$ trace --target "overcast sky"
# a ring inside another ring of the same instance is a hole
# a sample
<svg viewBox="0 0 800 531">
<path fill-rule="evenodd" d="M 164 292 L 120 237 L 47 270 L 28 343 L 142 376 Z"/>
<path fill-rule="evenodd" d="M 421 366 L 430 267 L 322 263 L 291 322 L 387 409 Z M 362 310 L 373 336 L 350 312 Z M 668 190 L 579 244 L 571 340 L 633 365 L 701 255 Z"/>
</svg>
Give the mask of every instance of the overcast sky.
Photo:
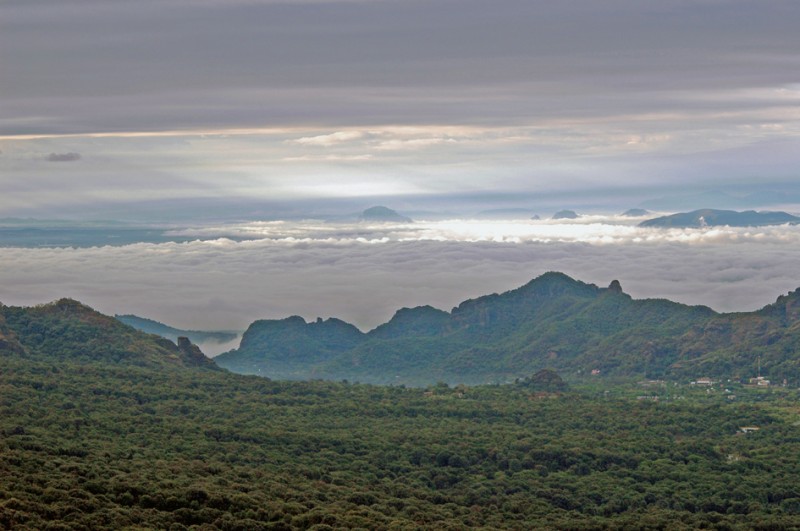
<svg viewBox="0 0 800 531">
<path fill-rule="evenodd" d="M 466 298 L 513 288 L 554 269 L 603 286 L 616 277 L 634 297 L 661 297 L 728 310 L 752 310 L 799 286 L 800 243 L 796 228 L 640 232 L 627 221 L 582 219 L 580 228 L 548 224 L 496 226 L 459 222 L 379 230 L 364 237 L 364 227 L 281 226 L 253 224 L 215 227 L 214 222 L 353 212 L 380 203 L 407 213 L 426 211 L 456 217 L 494 208 L 522 208 L 547 218 L 559 209 L 613 213 L 639 205 L 662 211 L 691 207 L 768 207 L 800 212 L 800 1 L 788 0 L 3 0 L 0 4 L 0 217 L 172 220 L 211 241 L 70 249 L 0 248 L 0 302 L 29 305 L 71 295 L 108 313 L 136 313 L 188 328 L 242 328 L 255 318 L 339 316 L 367 329 L 389 318 L 397 307 L 430 304 L 446 309 Z M 245 232 L 253 241 L 230 241 Z"/>
<path fill-rule="evenodd" d="M 582 196 L 583 204 L 636 206 L 638 202 L 682 190 L 720 189 L 732 193 L 762 185 L 774 190 L 798 180 L 800 120 L 800 3 L 793 0 L 564 0 L 559 2 L 526 0 L 111 0 L 6 0 L 0 4 L 0 215 L 81 213 L 103 204 L 161 199 L 243 197 L 277 201 L 361 197 L 448 197 L 459 192 L 479 197 L 502 192 L 528 198 Z"/>
</svg>

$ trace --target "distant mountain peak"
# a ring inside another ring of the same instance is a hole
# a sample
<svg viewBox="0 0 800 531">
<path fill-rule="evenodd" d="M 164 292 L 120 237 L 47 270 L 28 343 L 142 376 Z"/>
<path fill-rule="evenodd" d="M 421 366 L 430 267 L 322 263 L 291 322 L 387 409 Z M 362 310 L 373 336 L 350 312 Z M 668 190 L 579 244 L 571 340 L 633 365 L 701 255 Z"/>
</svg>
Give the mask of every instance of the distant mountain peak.
<svg viewBox="0 0 800 531">
<path fill-rule="evenodd" d="M 368 334 L 372 337 L 388 338 L 400 336 L 411 333 L 421 337 L 439 335 L 445 330 L 450 317 L 449 313 L 427 305 L 413 308 L 402 308 L 396 312 L 390 321 L 375 328 Z"/>
<path fill-rule="evenodd" d="M 384 206 L 376 206 L 365 209 L 358 218 L 362 221 L 383 222 L 388 222 L 409 223 L 413 221 L 409 218 L 400 214 L 394 210 Z"/>
<path fill-rule="evenodd" d="M 648 215 L 649 211 L 645 209 L 637 208 L 632 208 L 622 213 L 621 215 L 627 217 L 639 217 Z"/>
<path fill-rule="evenodd" d="M 577 280 L 562 272 L 549 271 L 533 279 L 520 289 L 527 291 L 535 291 L 543 293 L 560 293 L 565 290 L 570 291 L 578 290 L 579 291 L 584 291 L 588 290 L 594 292 L 598 290 L 597 286 L 593 284 L 587 284 L 581 281 Z"/>
<path fill-rule="evenodd" d="M 556 220 L 559 219 L 577 219 L 579 216 L 575 211 L 571 210 L 562 210 L 557 212 L 553 215 L 552 219 Z"/>
</svg>

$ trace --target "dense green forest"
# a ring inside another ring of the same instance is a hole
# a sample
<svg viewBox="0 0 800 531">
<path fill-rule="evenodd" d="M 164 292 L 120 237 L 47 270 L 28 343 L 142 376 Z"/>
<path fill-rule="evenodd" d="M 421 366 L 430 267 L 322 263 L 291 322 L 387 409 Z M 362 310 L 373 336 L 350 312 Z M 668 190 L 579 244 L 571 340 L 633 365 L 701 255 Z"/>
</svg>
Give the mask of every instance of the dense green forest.
<svg viewBox="0 0 800 531">
<path fill-rule="evenodd" d="M 567 386 L 553 371 L 541 371 L 508 385 L 452 386 L 442 383 L 422 388 L 319 381 L 289 382 L 232 374 L 196 360 L 196 349 L 144 334 L 69 300 L 30 309 L 0 307 L 0 527 L 11 529 L 466 529 L 595 528 L 684 529 L 800 529 L 800 460 L 800 396 L 791 388 L 752 388 L 733 383 L 703 387 L 664 382 L 613 382 L 596 378 Z"/>
<path fill-rule="evenodd" d="M 306 323 L 301 317 L 255 321 L 244 334 L 239 348 L 216 357 L 217 364 L 232 371 L 284 379 L 346 379 L 383 384 L 429 385 L 441 381 L 474 384 L 511 381 L 549 366 L 570 378 L 579 378 L 596 370 L 605 375 L 645 378 L 695 379 L 704 376 L 745 380 L 760 373 L 775 381 L 800 382 L 800 289 L 755 312 L 719 314 L 704 306 L 688 306 L 661 299 L 633 300 L 615 280 L 607 289 L 580 282 L 560 273 L 548 273 L 515 290 L 465 301 L 448 313 L 428 306 L 400 309 L 390 321 L 365 334 L 346 322 L 334 318 Z"/>
<path fill-rule="evenodd" d="M 750 390 L 752 403 L 738 403 L 702 392 L 681 399 L 637 400 L 632 390 L 593 388 L 548 394 L 529 382 L 503 386 L 406 388 L 325 382 L 281 382 L 197 369 L 154 369 L 113 364 L 30 361 L 7 355 L 1 357 L 0 472 L 0 527 L 20 529 L 185 528 L 208 525 L 221 529 L 362 529 L 569 528 L 787 528 L 800 526 L 798 395 L 794 390 Z M 757 432 L 742 434 L 742 426 L 760 427 Z"/>
</svg>

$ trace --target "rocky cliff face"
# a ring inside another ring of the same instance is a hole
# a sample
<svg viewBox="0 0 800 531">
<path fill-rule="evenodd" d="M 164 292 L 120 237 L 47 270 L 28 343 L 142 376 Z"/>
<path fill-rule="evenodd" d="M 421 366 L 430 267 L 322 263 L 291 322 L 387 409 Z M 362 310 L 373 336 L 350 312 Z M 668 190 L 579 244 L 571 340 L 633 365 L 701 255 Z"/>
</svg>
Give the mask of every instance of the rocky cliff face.
<svg viewBox="0 0 800 531">
<path fill-rule="evenodd" d="M 792 292 L 781 296 L 772 304 L 765 307 L 757 313 L 778 319 L 786 326 L 792 326 L 800 322 L 800 287 Z"/>
</svg>

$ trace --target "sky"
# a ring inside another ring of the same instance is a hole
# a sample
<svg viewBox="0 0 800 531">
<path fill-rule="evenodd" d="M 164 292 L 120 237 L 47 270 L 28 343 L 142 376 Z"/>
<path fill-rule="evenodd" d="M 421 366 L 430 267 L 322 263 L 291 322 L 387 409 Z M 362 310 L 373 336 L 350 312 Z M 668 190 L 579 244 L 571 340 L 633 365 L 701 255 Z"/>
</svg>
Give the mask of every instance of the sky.
<svg viewBox="0 0 800 531">
<path fill-rule="evenodd" d="M 443 307 L 482 293 L 510 289 L 548 270 L 559 270 L 602 285 L 616 277 L 637 296 L 660 296 L 724 309 L 755 309 L 800 283 L 787 269 L 797 258 L 791 228 L 710 238 L 703 231 L 643 238 L 625 232 L 631 224 L 610 217 L 596 223 L 595 234 L 573 227 L 549 240 L 536 231 L 548 225 L 477 229 L 467 221 L 485 209 L 520 208 L 546 219 L 562 208 L 605 217 L 639 206 L 662 212 L 704 207 L 781 209 L 800 214 L 800 3 L 793 0 L 559 0 L 138 0 L 4 0 L 0 10 L 0 218 L 143 221 L 206 234 L 209 241 L 74 249 L 0 249 L 0 301 L 9 304 L 42 302 L 70 294 L 107 311 L 161 317 L 175 325 L 211 328 L 243 327 L 254 318 L 297 313 L 347 316 L 363 328 L 374 326 L 399 306 L 431 303 Z M 381 203 L 421 220 L 439 219 L 434 229 L 415 228 L 406 240 L 393 231 L 371 243 L 339 235 L 328 238 L 299 220 L 356 212 Z M 234 224 L 285 219 L 294 222 L 291 239 L 256 236 L 250 243 L 224 239 Z"/>
<path fill-rule="evenodd" d="M 0 7 L 0 166 L 4 187 L 0 207 L 10 215 L 60 216 L 91 213 L 101 205 L 170 199 L 235 197 L 277 201 L 355 198 L 441 198 L 467 194 L 493 202 L 504 193 L 547 208 L 572 201 L 597 209 L 636 204 L 684 189 L 738 191 L 763 186 L 779 189 L 796 181 L 800 155 L 800 35 L 796 30 L 800 4 L 792 0 L 535 1 L 413 0 L 5 0 Z"/>
</svg>

